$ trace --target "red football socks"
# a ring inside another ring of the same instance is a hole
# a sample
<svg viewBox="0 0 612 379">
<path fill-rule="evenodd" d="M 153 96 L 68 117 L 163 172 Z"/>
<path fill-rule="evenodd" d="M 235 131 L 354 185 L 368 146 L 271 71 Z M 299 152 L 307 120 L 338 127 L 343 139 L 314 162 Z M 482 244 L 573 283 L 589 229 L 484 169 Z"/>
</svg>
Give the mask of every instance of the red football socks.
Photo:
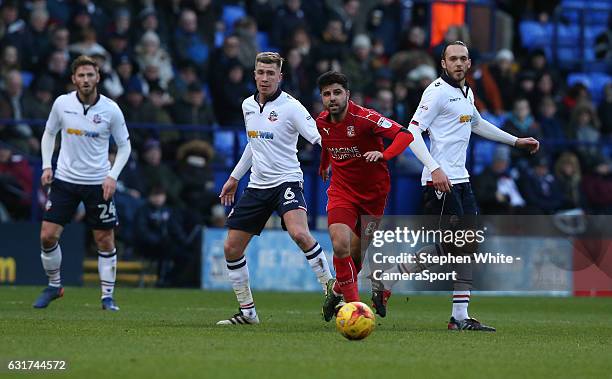
<svg viewBox="0 0 612 379">
<path fill-rule="evenodd" d="M 344 297 L 345 302 L 349 302 L 360 301 L 358 291 L 358 287 L 357 276 L 358 272 L 352 259 L 350 256 L 343 258 L 339 258 L 335 256 L 333 258 L 333 262 L 336 273 L 337 282 L 340 291 Z"/>
</svg>

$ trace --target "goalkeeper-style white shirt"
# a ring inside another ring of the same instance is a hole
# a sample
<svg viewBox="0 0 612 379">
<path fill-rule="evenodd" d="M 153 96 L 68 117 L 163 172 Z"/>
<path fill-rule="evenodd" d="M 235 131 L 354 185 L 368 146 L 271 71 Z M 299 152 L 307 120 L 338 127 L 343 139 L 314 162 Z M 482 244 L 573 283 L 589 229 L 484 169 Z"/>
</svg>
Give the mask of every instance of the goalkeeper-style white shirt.
<svg viewBox="0 0 612 379">
<path fill-rule="evenodd" d="M 57 97 L 55 101 L 44 129 L 54 136 L 61 130 L 61 144 L 55 177 L 63 181 L 76 184 L 93 185 L 102 184 L 109 173 L 111 166 L 108 159 L 109 143 L 110 136 L 114 138 L 115 143 L 119 146 L 129 143 L 129 133 L 122 112 L 117 104 L 112 100 L 102 95 L 91 105 L 82 104 L 75 91 Z"/>
<path fill-rule="evenodd" d="M 481 121 L 481 117 L 474 104 L 474 98 L 472 90 L 467 85 L 462 89 L 448 77 L 444 76 L 435 80 L 425 89 L 418 107 L 410 123 L 416 126 L 422 131 L 428 131 L 431 143 L 430 153 L 448 177 L 452 184 L 469 182 L 469 174 L 465 166 L 467 150 L 472 130 Z M 423 185 L 432 180 L 430 171 L 424 166 L 421 179 Z"/>
<path fill-rule="evenodd" d="M 303 182 L 303 176 L 297 156 L 297 148 L 298 136 L 300 135 L 313 144 L 320 143 L 321 138 L 317 129 L 315 121 L 300 102 L 280 89 L 261 107 L 256 99 L 257 94 L 249 97 L 243 101 L 242 108 L 248 140 L 247 150 L 250 149 L 252 153 L 252 163 L 250 179 L 248 187 L 261 189 L 275 187 L 285 182 Z M 246 150 L 244 154 L 250 154 Z"/>
</svg>

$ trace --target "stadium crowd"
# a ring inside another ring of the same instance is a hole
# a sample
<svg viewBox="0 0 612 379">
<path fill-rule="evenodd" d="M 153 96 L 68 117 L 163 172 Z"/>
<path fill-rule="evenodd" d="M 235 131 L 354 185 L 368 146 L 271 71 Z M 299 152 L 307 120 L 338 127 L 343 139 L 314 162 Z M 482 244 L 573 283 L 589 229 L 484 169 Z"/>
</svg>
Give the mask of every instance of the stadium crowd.
<svg viewBox="0 0 612 379">
<path fill-rule="evenodd" d="M 470 47 L 470 35 L 465 25 L 450 26 L 438 43 L 431 43 L 429 22 L 418 2 L 391 0 L 369 1 L 282 0 L 232 1 L 196 0 L 104 0 L 35 0 L 25 1 L 2 0 L 0 7 L 0 120 L 0 196 L 0 220 L 29 219 L 36 171 L 29 162 L 37 162 L 43 125 L 56 96 L 72 90 L 69 68 L 71 60 L 82 53 L 94 57 L 101 68 L 100 92 L 117 101 L 124 113 L 130 131 L 134 155 L 120 178 L 116 202 L 122 222 L 120 237 L 131 245 L 159 245 L 158 236 L 169 239 L 160 245 L 189 240 L 188 235 L 198 225 L 222 226 L 226 214 L 218 202 L 211 164 L 232 152 L 215 151 L 214 132 L 242 126 L 241 101 L 254 92 L 252 73 L 255 54 L 262 49 L 279 50 L 286 59 L 282 87 L 316 114 L 321 110 L 316 81 L 319 74 L 334 68 L 350 77 L 351 98 L 403 124 L 408 124 L 424 90 L 439 74 L 439 55 L 446 41 L 463 40 Z M 575 209 L 597 212 L 612 211 L 612 168 L 609 149 L 599 144 L 612 135 L 612 83 L 605 86 L 599 105 L 591 100 L 592 94 L 584 84 L 565 86 L 567 73 L 552 65 L 544 50 L 525 51 L 516 41 L 513 48 L 490 52 L 471 49 L 472 67 L 468 81 L 476 95 L 478 108 L 483 115 L 514 135 L 541 138 L 543 151 L 533 158 L 500 146 L 494 148 L 490 161 L 475 171 L 475 189 L 483 213 L 549 213 Z M 517 6 L 508 1 L 497 1 L 500 11 L 512 7 L 515 42 L 518 38 L 516 17 L 538 19 L 548 17 L 555 4 L 540 9 L 528 0 Z M 421 171 L 408 151 L 396 161 L 396 172 L 416 173 Z M 242 6 L 245 15 L 229 25 L 222 18 L 225 5 Z M 304 164 L 319 163 L 312 147 L 303 145 L 300 155 Z M 603 56 L 611 55 L 604 39 Z M 138 127 L 157 123 L 155 128 Z M 185 226 L 178 231 L 173 224 Z"/>
</svg>

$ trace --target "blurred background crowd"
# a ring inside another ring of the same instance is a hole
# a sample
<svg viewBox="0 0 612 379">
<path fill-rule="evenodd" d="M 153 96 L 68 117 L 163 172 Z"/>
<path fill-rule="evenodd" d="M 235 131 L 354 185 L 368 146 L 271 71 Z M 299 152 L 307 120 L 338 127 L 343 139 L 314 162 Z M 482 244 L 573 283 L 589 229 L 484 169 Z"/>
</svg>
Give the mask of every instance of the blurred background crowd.
<svg viewBox="0 0 612 379">
<path fill-rule="evenodd" d="M 252 74 L 256 52 L 268 50 L 279 51 L 285 57 L 283 89 L 301 101 L 315 116 L 321 109 L 315 78 L 329 69 L 342 70 L 350 79 L 351 99 L 403 124 L 408 124 L 424 90 L 439 74 L 440 53 L 446 41 L 462 40 L 469 46 L 473 65 L 467 81 L 477 97 L 477 106 L 484 117 L 516 136 L 534 136 L 542 141 L 542 151 L 535 157 L 476 139 L 470 149 L 469 167 L 483 214 L 551 214 L 560 211 L 606 213 L 612 210 L 612 173 L 610 136 L 612 132 L 611 25 L 611 0 L 492 1 L 328 0 L 263 0 L 237 1 L 203 0 L 0 0 L 0 220 L 39 220 L 45 195 L 38 185 L 40 169 L 40 137 L 55 97 L 72 89 L 69 68 L 71 60 L 82 53 L 95 57 L 101 68 L 100 92 L 116 101 L 123 111 L 132 137 L 133 156 L 120 178 L 116 200 L 121 223 L 118 233 L 124 244 L 161 255 L 196 243 L 199 226 L 223 226 L 226 210 L 218 205 L 217 192 L 245 145 L 241 101 L 255 92 Z M 421 167 L 409 151 L 392 163 L 393 175 L 410 178 L 417 188 Z M 300 142 L 300 157 L 306 171 L 318 164 L 318 149 Z M 418 191 L 402 201 L 420 203 Z"/>
</svg>

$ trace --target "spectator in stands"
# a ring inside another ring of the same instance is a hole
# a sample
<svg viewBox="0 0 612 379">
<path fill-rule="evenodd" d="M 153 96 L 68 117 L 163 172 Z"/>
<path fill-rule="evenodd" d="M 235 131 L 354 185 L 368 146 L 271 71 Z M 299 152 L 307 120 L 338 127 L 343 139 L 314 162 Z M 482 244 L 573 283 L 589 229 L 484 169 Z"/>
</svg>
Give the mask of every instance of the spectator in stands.
<svg viewBox="0 0 612 379">
<path fill-rule="evenodd" d="M 554 99 L 557 95 L 558 91 L 553 81 L 552 75 L 548 72 L 544 72 L 536 81 L 536 90 L 537 100 L 536 102 L 537 108 L 533 108 L 535 109 L 539 108 L 539 105 L 542 100 L 547 97 L 551 97 Z"/>
<path fill-rule="evenodd" d="M 322 33 L 321 40 L 313 53 L 318 59 L 323 58 L 333 60 L 343 61 L 348 56 L 347 45 L 347 35 L 343 32 L 341 20 L 336 19 L 331 19 L 327 21 L 326 26 Z"/>
<path fill-rule="evenodd" d="M 17 46 L 21 46 L 22 39 L 26 28 L 26 24 L 19 16 L 19 11 L 18 2 L 13 0 L 2 1 L 0 5 L 0 38 L 9 43 Z"/>
<path fill-rule="evenodd" d="M 498 116 L 504 115 L 503 103 L 499 87 L 494 78 L 487 69 L 487 65 L 481 65 L 476 63 L 472 59 L 472 68 L 467 75 L 466 79 L 474 94 L 476 108 L 482 113 L 492 113 Z"/>
<path fill-rule="evenodd" d="M 198 23 L 198 32 L 204 40 L 210 47 L 214 45 L 215 34 L 217 29 L 218 20 L 221 18 L 221 10 L 218 4 L 211 0 L 192 0 L 192 4 L 189 6 L 196 12 Z"/>
<path fill-rule="evenodd" d="M 26 93 L 24 101 L 24 116 L 26 119 L 39 120 L 46 120 L 50 113 L 54 100 L 53 94 L 54 92 L 54 82 L 50 77 L 43 75 L 35 80 L 31 87 L 31 90 Z M 38 137 L 42 137 L 42 133 L 43 125 L 32 127 L 39 132 L 34 134 Z"/>
<path fill-rule="evenodd" d="M 109 36 L 109 41 L 111 36 L 127 36 L 130 32 L 132 26 L 131 22 L 132 16 L 131 10 L 127 8 L 122 6 L 110 12 L 114 14 L 112 22 L 107 30 L 105 30 L 105 36 Z"/>
<path fill-rule="evenodd" d="M 356 28 L 358 33 L 362 28 L 358 25 L 359 19 L 360 0 L 342 0 L 342 6 L 338 8 L 335 12 L 335 17 L 341 21 L 343 29 L 349 41 L 353 40 L 356 34 L 355 30 Z"/>
<path fill-rule="evenodd" d="M 503 130 L 517 137 L 524 137 L 531 136 L 539 140 L 541 139 L 541 130 L 531 113 L 531 108 L 529 102 L 524 98 L 519 98 L 514 101 L 513 111 L 503 126 Z M 514 148 L 511 153 L 513 164 L 519 164 L 523 161 L 527 160 L 532 156 L 528 153 Z"/>
<path fill-rule="evenodd" d="M 76 14 L 86 14 L 89 16 L 91 25 L 99 35 L 103 35 L 105 31 L 106 26 L 110 24 L 110 20 L 108 16 L 101 7 L 97 6 L 93 0 L 75 0 L 74 5 L 76 9 Z"/>
<path fill-rule="evenodd" d="M 113 69 L 107 55 L 100 52 L 95 52 L 92 56 L 97 63 L 99 68 L 100 80 L 98 86 L 100 93 L 114 100 L 118 99 L 125 92 L 120 77 Z"/>
<path fill-rule="evenodd" d="M 100 54 L 105 56 L 107 61 L 110 61 L 110 55 L 102 45 L 98 43 L 97 36 L 97 32 L 92 28 L 85 28 L 80 34 L 80 38 L 78 42 L 73 44 L 69 46 L 69 50 L 72 54 L 77 55 L 85 55 L 92 56 L 96 54 Z"/>
<path fill-rule="evenodd" d="M 554 151 L 562 148 L 567 139 L 567 133 L 561 120 L 558 118 L 557 105 L 551 97 L 544 97 L 540 102 L 537 118 L 537 121 L 540 126 L 543 138 L 546 142 L 544 143 Z"/>
<path fill-rule="evenodd" d="M 532 110 L 533 109 L 537 109 L 536 104 L 537 106 L 538 101 L 536 89 L 536 81 L 537 77 L 535 72 L 531 71 L 521 71 L 518 76 L 514 93 L 515 98 L 514 101 L 515 102 L 517 98 L 523 98 L 527 100 Z"/>
<path fill-rule="evenodd" d="M 191 60 L 198 65 L 203 65 L 207 63 L 209 52 L 209 48 L 202 37 L 198 33 L 197 17 L 194 11 L 190 9 L 182 9 L 180 16 L 179 24 L 174 33 L 174 41 L 175 56 L 180 60 Z"/>
<path fill-rule="evenodd" d="M 287 50 L 290 46 L 290 38 L 299 27 L 307 27 L 307 23 L 304 12 L 302 8 L 301 0 L 284 0 L 283 5 L 277 9 L 276 14 L 270 35 L 271 41 L 274 45 L 279 47 L 283 50 Z"/>
<path fill-rule="evenodd" d="M 142 160 L 139 169 L 139 177 L 144 186 L 145 193 L 149 193 L 155 186 L 160 185 L 165 188 L 169 204 L 176 207 L 182 206 L 183 202 L 180 197 L 182 189 L 182 184 L 172 168 L 167 164 L 162 161 L 162 150 L 158 140 L 150 139 L 145 142 L 142 152 Z"/>
<path fill-rule="evenodd" d="M 393 94 L 393 119 L 402 125 L 408 125 L 413 114 L 408 111 L 408 88 L 405 81 L 398 81 L 394 83 Z"/>
<path fill-rule="evenodd" d="M 109 35 L 108 40 L 108 51 L 111 57 L 112 64 L 116 66 L 120 61 L 122 56 L 128 56 L 132 55 L 129 40 L 129 35 L 126 33 L 122 33 L 114 32 Z"/>
<path fill-rule="evenodd" d="M 426 32 L 421 26 L 417 25 L 411 25 L 402 36 L 400 43 L 400 50 L 416 50 L 427 51 L 427 47 Z"/>
<path fill-rule="evenodd" d="M 189 221 L 190 224 L 210 225 L 212 214 L 211 212 L 215 205 L 219 204 L 218 195 L 215 188 L 214 177 L 210 165 L 214 156 L 214 149 L 208 142 L 194 139 L 180 146 L 177 152 L 176 157 L 178 164 L 177 170 L 178 176 L 183 184 L 181 196 L 185 203 L 190 205 L 190 216 L 194 219 Z"/>
<path fill-rule="evenodd" d="M 239 41 L 240 49 L 238 53 L 238 59 L 243 67 L 250 69 L 248 70 L 254 69 L 254 63 L 257 54 L 260 50 L 257 38 L 258 27 L 253 18 L 247 16 L 236 21 L 234 28 L 234 33 Z"/>
<path fill-rule="evenodd" d="M 23 99 L 24 99 L 24 93 L 22 77 L 20 72 L 16 70 L 12 70 L 6 73 L 4 80 L 5 86 L 4 90 L 0 92 L 0 119 L 12 119 L 16 121 L 25 119 Z M 0 126 L 0 139 L 9 143 L 17 147 L 21 150 L 27 153 L 35 153 L 39 151 L 39 141 L 34 135 L 32 129 L 28 124 L 21 122 L 14 123 Z"/>
<path fill-rule="evenodd" d="M 52 30 L 51 35 L 50 44 L 44 55 L 45 58 L 41 60 L 40 65 L 41 69 L 47 66 L 46 62 L 50 59 L 51 54 L 58 51 L 62 53 L 64 57 L 67 62 L 71 61 L 71 55 L 69 50 L 70 34 L 69 30 L 64 26 L 54 26 Z"/>
<path fill-rule="evenodd" d="M 173 35 L 171 31 L 176 30 L 180 21 L 183 8 L 178 6 L 179 0 L 163 1 L 157 2 L 159 14 L 154 7 L 148 6 L 142 9 L 138 15 L 139 24 L 134 35 L 137 38 L 148 32 L 154 32 L 158 35 L 162 47 L 170 51 L 172 47 L 173 39 Z"/>
<path fill-rule="evenodd" d="M 128 84 L 124 95 L 119 100 L 120 107 L 124 114 L 125 119 L 128 125 L 139 124 L 150 122 L 153 111 L 150 103 L 146 102 L 142 90 L 142 84 L 137 77 L 132 77 Z M 147 129 L 141 128 L 130 128 L 130 139 L 136 148 L 141 147 L 147 139 L 151 136 L 151 132 Z"/>
<path fill-rule="evenodd" d="M 398 36 L 401 35 L 403 10 L 402 9 L 402 2 L 398 0 L 380 0 L 373 8 L 369 10 L 367 18 L 367 29 L 370 35 L 375 39 L 382 42 L 385 55 L 390 56 L 394 54 L 398 49 L 399 45 Z"/>
<path fill-rule="evenodd" d="M 598 110 L 598 115 L 601 122 L 602 128 L 601 130 L 604 135 L 608 137 L 612 135 L 612 82 L 607 84 L 604 88 L 604 94 L 603 99 L 600 104 Z"/>
<path fill-rule="evenodd" d="M 394 112 L 394 103 L 393 92 L 388 89 L 379 89 L 377 93 L 373 104 L 373 108 L 379 113 L 387 118 L 396 119 Z"/>
<path fill-rule="evenodd" d="M 423 93 L 425 90 L 438 76 L 436 70 L 431 66 L 423 64 L 411 70 L 407 75 L 408 83 L 408 92 L 406 101 L 407 105 L 407 114 L 411 117 L 417 109 L 419 103 Z"/>
<path fill-rule="evenodd" d="M 19 53 L 17 47 L 13 45 L 7 45 L 2 48 L 0 59 L 0 76 L 3 78 L 9 71 L 14 70 L 20 70 L 21 68 Z"/>
<path fill-rule="evenodd" d="M 372 79 L 371 74 L 375 69 L 371 55 L 371 42 L 369 37 L 364 34 L 360 34 L 354 37 L 352 48 L 352 52 L 343 63 L 343 72 L 348 78 L 351 85 L 351 91 L 356 91 L 363 92 L 368 88 L 372 86 Z"/>
<path fill-rule="evenodd" d="M 297 48 L 300 53 L 306 59 L 311 59 L 311 51 L 313 44 L 310 36 L 304 26 L 302 26 L 295 29 L 293 34 L 291 38 L 290 48 Z"/>
<path fill-rule="evenodd" d="M 167 88 L 168 83 L 173 77 L 173 70 L 171 58 L 167 51 L 162 48 L 160 44 L 160 40 L 156 32 L 148 31 L 141 37 L 139 44 L 135 47 L 136 61 L 142 71 L 146 71 L 147 67 L 153 66 L 157 67 L 158 73 L 159 85 L 163 88 Z"/>
<path fill-rule="evenodd" d="M 475 193 L 482 214 L 487 215 L 514 214 L 521 213 L 526 203 L 518 188 L 515 178 L 518 173 L 510 168 L 510 149 L 504 145 L 500 145 L 496 147 L 492 163 L 479 175 L 474 180 Z"/>
<path fill-rule="evenodd" d="M 216 49 L 211 58 L 208 79 L 210 87 L 214 111 L 216 115 L 220 115 L 224 106 L 224 105 L 220 99 L 223 98 L 225 81 L 217 79 L 219 78 L 227 78 L 228 74 L 228 69 L 240 63 L 239 59 L 240 45 L 240 39 L 235 35 L 228 35 L 225 39 L 221 48 Z"/>
<path fill-rule="evenodd" d="M 304 104 L 309 104 L 312 100 L 312 95 L 308 81 L 308 68 L 305 64 L 302 56 L 296 48 L 292 48 L 287 55 L 287 60 L 284 66 L 284 72 L 281 86 L 283 90 L 299 100 Z"/>
<path fill-rule="evenodd" d="M 581 174 L 580 163 L 577 156 L 573 152 L 566 151 L 560 155 L 555 164 L 554 172 L 563 200 L 560 209 L 580 209 L 584 208 L 585 203 L 582 192 L 581 185 Z"/>
<path fill-rule="evenodd" d="M 38 67 L 45 52 L 49 49 L 50 43 L 49 31 L 48 27 L 49 15 L 45 8 L 34 8 L 30 14 L 30 22 L 25 31 L 22 48 L 23 56 L 28 58 L 24 63 L 24 67 L 29 70 L 34 70 Z"/>
<path fill-rule="evenodd" d="M 559 186 L 554 176 L 549 170 L 549 162 L 546 157 L 540 156 L 535 161 L 532 167 L 523 183 L 522 187 L 525 199 L 530 212 L 533 214 L 551 214 L 560 209 L 563 203 L 562 193 L 558 190 Z"/>
<path fill-rule="evenodd" d="M 592 166 L 586 166 L 588 171 L 583 180 L 582 186 L 589 208 L 589 213 L 598 214 L 610 214 L 612 211 L 612 168 L 610 162 L 602 161 Z"/>
<path fill-rule="evenodd" d="M 68 59 L 63 51 L 57 50 L 51 53 L 49 57 L 45 73 L 47 75 L 54 81 L 54 98 L 66 92 L 66 84 L 70 82 L 69 63 Z"/>
<path fill-rule="evenodd" d="M 437 67 L 437 64 L 434 60 L 425 46 L 425 40 L 424 31 L 419 26 L 415 26 L 410 29 L 409 41 L 407 44 L 414 47 L 408 49 L 400 50 L 391 57 L 388 63 L 396 78 L 405 78 L 408 73 L 414 69 L 422 65 L 427 65 L 433 68 Z"/>
<path fill-rule="evenodd" d="M 170 95 L 173 99 L 180 99 L 186 94 L 188 86 L 191 84 L 198 82 L 197 68 L 193 62 L 189 61 L 183 61 L 178 63 L 177 75 L 173 77 L 173 78 L 169 84 L 168 90 Z"/>
<path fill-rule="evenodd" d="M 496 83 L 501 97 L 503 110 L 511 110 L 514 101 L 515 81 L 515 72 L 513 69 L 514 59 L 514 55 L 509 49 L 502 49 L 496 54 L 495 61 L 491 64 L 483 66 L 483 71 L 488 70 Z"/>
<path fill-rule="evenodd" d="M 587 166 L 591 167 L 601 160 L 601 154 L 599 146 L 600 138 L 600 124 L 595 110 L 591 103 L 584 102 L 577 105 L 574 109 L 572 113 L 569 125 L 572 137 L 582 144 L 578 148 L 584 162 Z"/>
<path fill-rule="evenodd" d="M 207 98 L 200 82 L 194 82 L 188 86 L 188 89 L 185 95 L 174 104 L 172 111 L 172 115 L 175 123 L 197 126 L 213 127 L 216 123 L 215 114 L 212 107 Z M 210 132 L 189 131 L 183 133 L 185 138 L 197 138 L 210 140 Z M 241 109 L 237 115 L 242 116 Z M 235 100 L 232 101 L 242 101 L 242 99 Z"/>
<path fill-rule="evenodd" d="M 564 119 L 570 119 L 573 111 L 577 104 L 585 102 L 590 102 L 590 94 L 587 87 L 581 82 L 577 82 L 568 89 L 566 94 L 562 100 L 562 109 L 563 113 L 562 115 Z"/>
<path fill-rule="evenodd" d="M 116 61 L 114 61 L 115 65 L 115 70 L 121 82 L 123 89 L 124 87 L 124 93 L 127 88 L 130 81 L 134 75 L 135 69 L 134 64 L 128 55 L 120 55 Z"/>
<path fill-rule="evenodd" d="M 184 245 L 187 238 L 181 224 L 181 219 L 175 210 L 166 203 L 167 195 L 163 185 L 155 184 L 148 193 L 147 203 L 140 208 L 136 214 L 134 232 L 137 253 L 141 256 L 157 261 L 158 277 L 157 286 L 166 286 L 171 284 L 173 280 L 171 273 L 177 256 Z"/>
<path fill-rule="evenodd" d="M 24 220 L 29 218 L 32 198 L 33 174 L 32 170 L 24 156 L 14 155 L 10 146 L 0 143 L 0 203 L 9 213 L 13 220 Z"/>
</svg>

